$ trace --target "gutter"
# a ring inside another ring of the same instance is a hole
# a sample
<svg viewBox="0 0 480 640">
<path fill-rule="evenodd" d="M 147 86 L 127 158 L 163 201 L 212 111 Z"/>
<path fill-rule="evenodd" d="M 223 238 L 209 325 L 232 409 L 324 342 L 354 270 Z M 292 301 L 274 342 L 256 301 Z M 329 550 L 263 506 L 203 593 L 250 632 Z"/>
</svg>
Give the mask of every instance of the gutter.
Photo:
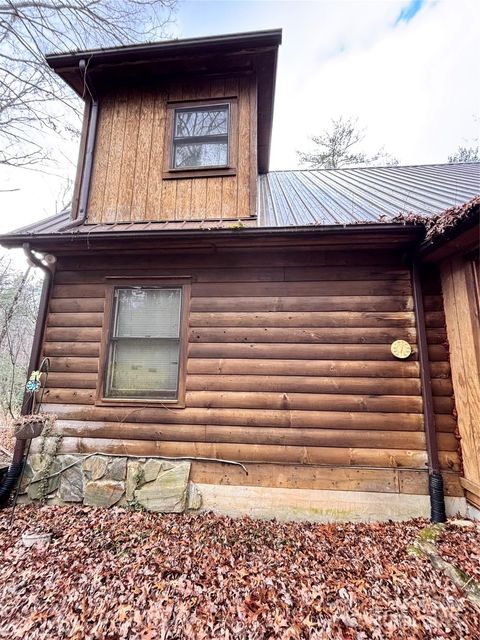
<svg viewBox="0 0 480 640">
<path fill-rule="evenodd" d="M 96 64 L 108 65 L 123 64 L 127 62 L 136 62 L 145 60 L 146 55 L 150 59 L 163 56 L 172 56 L 182 54 L 199 55 L 214 49 L 216 53 L 241 51 L 245 49 L 278 47 L 282 40 L 282 28 L 265 30 L 192 38 L 168 40 L 151 43 L 137 44 L 81 51 L 74 51 L 57 54 L 47 54 L 46 59 L 49 66 L 56 71 L 75 68 L 82 57 L 94 56 Z"/>
<path fill-rule="evenodd" d="M 98 119 L 99 103 L 98 96 L 95 90 L 92 82 L 88 78 L 88 63 L 83 57 L 79 62 L 78 66 L 84 80 L 84 85 L 90 96 L 90 107 L 89 120 L 86 145 L 83 164 L 78 206 L 75 219 L 61 229 L 64 231 L 82 224 L 86 222 L 88 200 L 90 189 L 93 164 L 93 159 L 97 128 Z"/>
<path fill-rule="evenodd" d="M 438 453 L 437 438 L 430 372 L 430 367 L 423 301 L 419 264 L 417 260 L 413 258 L 411 267 L 412 285 L 417 335 L 417 341 L 419 356 L 424 425 L 428 465 L 428 479 L 431 510 L 431 521 L 435 523 L 441 523 L 446 521 L 446 516 L 443 479 L 441 474 Z"/>
<path fill-rule="evenodd" d="M 101 223 L 97 225 L 86 225 L 85 229 L 91 226 L 91 231 L 72 231 L 70 234 L 62 231 L 48 234 L 11 234 L 0 236 L 0 245 L 7 247 L 17 247 L 26 242 L 79 242 L 83 241 L 89 246 L 98 241 L 144 240 L 159 239 L 177 240 L 184 239 L 200 239 L 208 241 L 234 237 L 239 238 L 258 239 L 275 236 L 290 236 L 295 237 L 309 235 L 319 237 L 333 235 L 362 235 L 372 233 L 383 235 L 393 232 L 400 233 L 413 243 L 420 240 L 424 235 L 424 229 L 423 225 L 414 224 L 410 225 L 387 223 L 357 224 L 341 226 L 337 225 L 316 225 L 273 227 L 239 227 L 215 229 L 210 228 L 198 229 L 151 229 L 122 231 L 94 232 L 94 227 L 107 225 Z M 61 228 L 66 230 L 73 224 Z M 116 222 L 113 226 L 120 224 Z"/>
<path fill-rule="evenodd" d="M 38 368 L 40 359 L 44 328 L 45 327 L 53 278 L 55 258 L 47 264 L 33 254 L 29 244 L 25 243 L 23 247 L 24 252 L 30 263 L 42 270 L 45 275 L 43 283 L 37 318 L 31 352 L 28 370 L 27 380 L 29 379 L 32 372 Z M 26 462 L 25 453 L 28 441 L 24 440 L 16 439 L 12 461 L 0 485 L 0 508 L 5 506 L 15 485 L 20 477 L 23 469 Z M 26 415 L 31 411 L 30 403 L 31 397 L 25 389 L 21 411 L 21 415 Z"/>
</svg>

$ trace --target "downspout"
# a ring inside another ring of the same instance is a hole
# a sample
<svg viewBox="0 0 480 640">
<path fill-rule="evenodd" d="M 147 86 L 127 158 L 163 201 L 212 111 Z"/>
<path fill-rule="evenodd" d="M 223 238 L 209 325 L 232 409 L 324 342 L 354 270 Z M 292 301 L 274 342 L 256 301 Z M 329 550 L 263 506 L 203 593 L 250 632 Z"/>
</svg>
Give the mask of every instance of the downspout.
<svg viewBox="0 0 480 640">
<path fill-rule="evenodd" d="M 421 386 L 422 392 L 424 425 L 428 465 L 428 480 L 431 510 L 431 522 L 436 523 L 446 522 L 446 516 L 443 481 L 440 469 L 437 442 L 435 418 L 433 403 L 428 348 L 422 290 L 418 260 L 413 259 L 411 271 L 412 275 L 412 284 L 417 337 L 417 343 L 420 367 Z"/>
<path fill-rule="evenodd" d="M 45 275 L 43 283 L 31 352 L 28 370 L 27 381 L 32 372 L 37 369 L 40 359 L 43 336 L 48 310 L 50 294 L 52 286 L 54 258 L 50 264 L 46 264 L 33 254 L 29 244 L 25 243 L 23 247 L 24 252 L 29 262 L 43 271 Z M 25 462 L 24 456 L 28 440 L 24 440 L 16 439 L 12 461 L 6 473 L 0 486 L 0 508 L 7 504 L 10 494 L 20 476 Z M 25 415 L 29 413 L 30 396 L 25 390 L 22 404 L 21 415 Z"/>
<path fill-rule="evenodd" d="M 83 77 L 85 90 L 89 94 L 91 102 L 86 146 L 84 155 L 82 176 L 79 194 L 77 217 L 71 222 L 62 228 L 62 231 L 78 226 L 84 223 L 86 219 L 92 172 L 94 151 L 98 119 L 99 103 L 98 97 L 91 79 L 88 75 L 88 65 L 85 59 L 79 61 L 79 69 Z"/>
</svg>

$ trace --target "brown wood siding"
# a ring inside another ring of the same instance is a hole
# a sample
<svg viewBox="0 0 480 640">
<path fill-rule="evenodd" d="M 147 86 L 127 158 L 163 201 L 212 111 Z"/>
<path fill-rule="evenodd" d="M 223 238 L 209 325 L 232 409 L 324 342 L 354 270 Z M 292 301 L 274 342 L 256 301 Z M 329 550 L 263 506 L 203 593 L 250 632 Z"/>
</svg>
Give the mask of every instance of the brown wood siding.
<svg viewBox="0 0 480 640">
<path fill-rule="evenodd" d="M 105 96 L 101 99 L 87 218 L 88 223 L 100 223 L 247 217 L 255 214 L 256 182 L 256 85 L 253 77 L 243 76 L 236 78 L 177 82 L 156 89 L 122 90 Z M 164 179 L 167 115 L 168 102 L 204 100 L 214 98 L 236 98 L 238 102 L 237 124 L 231 130 L 230 143 L 234 154 L 235 174 L 218 177 L 198 177 L 175 179 Z"/>
<path fill-rule="evenodd" d="M 43 351 L 52 360 L 45 400 L 47 410 L 57 413 L 64 434 L 63 451 L 107 451 L 140 454 L 191 455 L 239 460 L 255 465 L 260 478 L 268 465 L 275 475 L 282 464 L 336 467 L 339 471 L 328 480 L 322 470 L 322 487 L 340 481 L 360 490 L 375 490 L 383 475 L 373 469 L 386 469 L 388 490 L 425 493 L 426 456 L 410 274 L 394 252 L 332 252 L 264 249 L 259 251 L 174 254 L 164 256 L 74 256 L 59 258 Z M 192 276 L 185 408 L 102 406 L 95 405 L 102 328 L 106 276 Z M 441 467 L 448 475 L 450 495 L 459 494 L 457 475 L 459 464 L 441 292 L 433 278 L 425 279 L 425 300 Z M 413 344 L 414 354 L 406 361 L 396 360 L 389 351 L 392 340 L 403 338 Z M 319 476 L 305 471 L 302 482 L 316 486 Z M 346 468 L 364 469 L 359 476 L 347 473 Z M 205 477 L 207 467 L 196 467 L 200 479 Z"/>
<path fill-rule="evenodd" d="M 459 256 L 442 263 L 441 268 L 442 283 L 452 371 L 456 408 L 458 415 L 458 425 L 462 447 L 463 477 L 461 481 L 466 491 L 466 496 L 476 507 L 480 509 L 480 363 L 479 359 L 480 341 L 480 333 L 478 301 L 478 262 L 475 270 L 474 260 Z"/>
</svg>

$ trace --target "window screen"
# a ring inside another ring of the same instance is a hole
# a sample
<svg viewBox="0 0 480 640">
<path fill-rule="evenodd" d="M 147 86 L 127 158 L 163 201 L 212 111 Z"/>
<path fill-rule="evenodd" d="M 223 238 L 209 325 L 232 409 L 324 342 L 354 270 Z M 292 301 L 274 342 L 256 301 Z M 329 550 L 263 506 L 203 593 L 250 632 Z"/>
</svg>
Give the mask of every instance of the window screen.
<svg viewBox="0 0 480 640">
<path fill-rule="evenodd" d="M 131 288 L 114 288 L 114 312 L 112 332 L 110 340 L 106 384 L 106 397 L 138 399 L 144 398 L 157 399 L 176 399 L 178 390 L 179 357 L 180 347 L 180 321 L 182 288 L 159 288 L 133 287 Z"/>
<path fill-rule="evenodd" d="M 190 168 L 228 166 L 229 105 L 225 104 L 208 107 L 183 108 L 175 109 L 174 115 L 173 148 L 173 168 Z"/>
</svg>

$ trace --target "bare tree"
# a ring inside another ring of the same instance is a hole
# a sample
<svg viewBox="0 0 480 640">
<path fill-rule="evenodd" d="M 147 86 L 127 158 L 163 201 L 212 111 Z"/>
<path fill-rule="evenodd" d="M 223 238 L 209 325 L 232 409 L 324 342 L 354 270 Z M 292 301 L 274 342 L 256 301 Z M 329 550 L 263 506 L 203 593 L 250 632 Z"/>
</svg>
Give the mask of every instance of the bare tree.
<svg viewBox="0 0 480 640">
<path fill-rule="evenodd" d="M 4 315 L 2 325 L 0 329 L 0 349 L 7 334 L 9 326 L 11 322 L 22 296 L 29 276 L 31 267 L 28 267 L 18 283 L 14 292 L 13 297 L 6 307 L 2 311 Z"/>
<path fill-rule="evenodd" d="M 22 399 L 37 311 L 41 280 L 28 269 L 23 273 L 14 267 L 11 261 L 4 255 L 0 255 L 0 426 L 2 422 L 2 417 L 8 413 L 13 416 L 18 410 Z"/>
<path fill-rule="evenodd" d="M 478 143 L 477 145 L 468 146 L 464 146 L 460 145 L 457 150 L 454 154 L 448 157 L 448 163 L 461 163 L 480 162 L 480 151 Z"/>
<path fill-rule="evenodd" d="M 463 163 L 480 162 L 480 148 L 479 143 L 480 141 L 478 136 L 474 137 L 464 138 L 463 143 L 458 146 L 456 151 L 452 155 L 448 156 L 448 163 Z M 479 131 L 480 119 L 480 114 L 473 114 L 472 117 L 476 130 Z"/>
<path fill-rule="evenodd" d="M 335 169 L 352 166 L 396 165 L 400 162 L 386 151 L 383 147 L 371 156 L 362 151 L 358 150 L 358 146 L 365 138 L 365 130 L 360 127 L 357 119 L 340 117 L 331 120 L 330 127 L 321 132 L 318 136 L 312 136 L 311 139 L 315 146 L 314 150 L 307 152 L 298 151 L 297 153 L 302 164 L 314 169 Z"/>
<path fill-rule="evenodd" d="M 0 0 L 0 164 L 21 167 L 45 161 L 49 155 L 44 140 L 47 132 L 62 136 L 76 135 L 79 123 L 78 114 L 79 102 L 68 88 L 51 72 L 44 59 L 45 53 L 128 43 L 164 37 L 178 0 Z"/>
</svg>

